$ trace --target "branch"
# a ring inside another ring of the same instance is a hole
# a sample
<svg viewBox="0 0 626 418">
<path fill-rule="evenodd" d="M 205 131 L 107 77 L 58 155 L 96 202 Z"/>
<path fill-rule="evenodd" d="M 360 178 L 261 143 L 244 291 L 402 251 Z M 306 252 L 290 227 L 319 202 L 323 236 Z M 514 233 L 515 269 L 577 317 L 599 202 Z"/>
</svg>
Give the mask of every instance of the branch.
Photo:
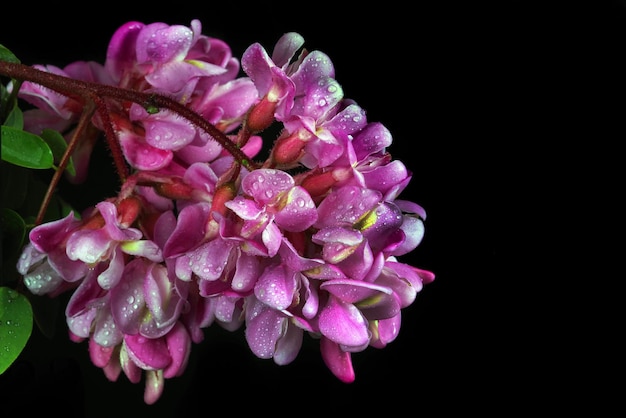
<svg viewBox="0 0 626 418">
<path fill-rule="evenodd" d="M 238 163 L 249 168 L 255 168 L 255 165 L 242 150 L 221 131 L 196 112 L 182 104 L 166 96 L 154 93 L 148 93 L 97 83 L 73 79 L 37 69 L 24 64 L 9 62 L 0 60 L 0 74 L 19 80 L 32 82 L 51 89 L 66 96 L 85 101 L 92 101 L 96 103 L 102 103 L 102 98 L 106 97 L 111 99 L 131 101 L 147 108 L 163 108 L 175 112 L 208 134 L 233 156 Z"/>
</svg>

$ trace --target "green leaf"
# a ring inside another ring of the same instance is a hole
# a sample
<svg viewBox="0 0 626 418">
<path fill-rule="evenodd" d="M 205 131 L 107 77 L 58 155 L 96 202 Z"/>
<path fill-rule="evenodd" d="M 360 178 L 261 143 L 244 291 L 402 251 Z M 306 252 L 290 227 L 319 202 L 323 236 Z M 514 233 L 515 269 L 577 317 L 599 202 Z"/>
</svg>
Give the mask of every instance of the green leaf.
<svg viewBox="0 0 626 418">
<path fill-rule="evenodd" d="M 17 129 L 22 130 L 24 126 L 23 113 L 20 108 L 16 106 L 11 111 L 8 115 L 3 125 L 5 125 Z"/>
<path fill-rule="evenodd" d="M 54 160 L 52 152 L 50 148 L 42 138 L 31 133 L 3 125 L 1 128 L 2 144 L 1 145 L 2 159 L 13 164 L 27 168 L 40 169 L 52 168 Z"/>
<path fill-rule="evenodd" d="M 9 367 L 18 357 L 23 350 L 31 335 L 33 324 L 33 312 L 29 301 L 25 296 L 12 289 L 5 287 L 0 287 L 0 374 L 4 373 Z"/>
<path fill-rule="evenodd" d="M 45 128 L 42 132 L 41 136 L 48 145 L 53 153 L 54 161 L 58 166 L 67 148 L 67 143 L 63 136 L 57 131 L 51 129 Z M 70 157 L 69 161 L 66 167 L 67 172 L 74 177 L 76 174 L 75 167 L 73 163 L 73 159 Z"/>
<path fill-rule="evenodd" d="M 0 44 L 0 60 L 8 62 L 16 63 L 20 63 L 20 60 L 8 49 L 4 46 L 5 45 Z"/>
</svg>

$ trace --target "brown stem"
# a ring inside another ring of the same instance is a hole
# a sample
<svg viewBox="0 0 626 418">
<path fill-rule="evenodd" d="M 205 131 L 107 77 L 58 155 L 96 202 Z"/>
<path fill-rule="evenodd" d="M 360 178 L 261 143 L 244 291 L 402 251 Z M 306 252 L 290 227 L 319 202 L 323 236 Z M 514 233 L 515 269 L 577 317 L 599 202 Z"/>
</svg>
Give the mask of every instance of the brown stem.
<svg viewBox="0 0 626 418">
<path fill-rule="evenodd" d="M 97 104 L 98 112 L 101 118 L 106 140 L 121 182 L 124 183 L 130 174 L 120 145 L 116 138 L 112 123 L 110 118 L 108 106 L 107 102 L 103 98 L 98 98 Z"/>
<path fill-rule="evenodd" d="M 59 182 L 75 149 L 79 142 L 79 140 L 87 129 L 89 125 L 88 125 L 95 111 L 95 107 L 94 103 L 90 101 L 87 105 L 80 117 L 79 122 L 68 144 L 68 146 L 63 155 L 47 189 L 46 193 L 42 201 L 37 217 L 35 221 L 35 225 L 41 225 L 55 189 Z"/>
<path fill-rule="evenodd" d="M 0 60 L 0 74 L 13 78 L 32 82 L 44 86 L 67 96 L 84 100 L 90 100 L 100 104 L 103 97 L 134 102 L 148 108 L 154 107 L 167 109 L 180 115 L 207 133 L 232 155 L 237 162 L 246 167 L 255 168 L 255 164 L 249 160 L 243 151 L 222 132 L 196 112 L 182 104 L 168 97 L 159 94 L 142 92 L 91 82 L 73 79 L 44 71 L 23 64 L 4 61 Z"/>
</svg>

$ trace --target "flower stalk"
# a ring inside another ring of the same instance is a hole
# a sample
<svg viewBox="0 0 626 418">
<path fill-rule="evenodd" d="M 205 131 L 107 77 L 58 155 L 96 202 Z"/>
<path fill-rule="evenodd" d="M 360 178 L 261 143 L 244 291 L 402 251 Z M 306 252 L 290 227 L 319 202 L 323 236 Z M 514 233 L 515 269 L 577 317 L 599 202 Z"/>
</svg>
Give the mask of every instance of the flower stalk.
<svg viewBox="0 0 626 418">
<path fill-rule="evenodd" d="M 75 98 L 83 103 L 92 102 L 96 103 L 98 111 L 108 116 L 107 109 L 103 99 L 107 98 L 119 101 L 129 101 L 139 104 L 154 114 L 161 109 L 168 109 L 186 119 L 208 134 L 231 154 L 239 164 L 253 169 L 255 165 L 243 152 L 240 148 L 229 139 L 220 130 L 197 113 L 177 101 L 158 93 L 149 93 L 97 83 L 74 79 L 43 71 L 24 64 L 0 60 L 0 74 L 23 81 L 29 81 L 48 88 L 69 97 Z M 122 179 L 126 177 L 121 170 L 120 164 L 115 163 Z"/>
</svg>

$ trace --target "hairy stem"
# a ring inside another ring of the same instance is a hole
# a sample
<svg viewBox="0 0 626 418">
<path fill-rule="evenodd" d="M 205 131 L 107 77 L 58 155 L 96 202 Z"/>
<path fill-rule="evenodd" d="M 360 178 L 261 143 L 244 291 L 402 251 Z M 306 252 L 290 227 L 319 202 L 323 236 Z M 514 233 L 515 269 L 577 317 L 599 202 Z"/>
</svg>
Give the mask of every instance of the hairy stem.
<svg viewBox="0 0 626 418">
<path fill-rule="evenodd" d="M 95 107 L 94 103 L 90 101 L 80 117 L 78 125 L 73 134 L 54 174 L 51 180 L 39 209 L 37 217 L 35 221 L 35 225 L 41 225 L 55 189 L 59 182 L 80 139 L 88 128 L 89 122 L 95 111 Z"/>
<path fill-rule="evenodd" d="M 178 114 L 208 134 L 233 156 L 238 163 L 246 167 L 255 168 L 255 164 L 249 160 L 245 153 L 220 130 L 196 112 L 182 104 L 168 97 L 153 93 L 148 93 L 91 82 L 73 79 L 43 71 L 27 65 L 0 60 L 0 74 L 19 80 L 32 82 L 51 89 L 63 95 L 85 101 L 93 101 L 97 106 L 103 103 L 102 98 L 107 98 L 130 101 L 141 105 L 147 108 L 158 108 L 167 109 Z M 120 172 L 120 176 L 125 176 Z"/>
<path fill-rule="evenodd" d="M 106 140 L 119 176 L 121 182 L 124 183 L 130 174 L 120 145 L 116 138 L 115 134 L 109 113 L 108 103 L 103 98 L 98 98 L 97 105 L 98 113 L 101 118 Z"/>
</svg>

